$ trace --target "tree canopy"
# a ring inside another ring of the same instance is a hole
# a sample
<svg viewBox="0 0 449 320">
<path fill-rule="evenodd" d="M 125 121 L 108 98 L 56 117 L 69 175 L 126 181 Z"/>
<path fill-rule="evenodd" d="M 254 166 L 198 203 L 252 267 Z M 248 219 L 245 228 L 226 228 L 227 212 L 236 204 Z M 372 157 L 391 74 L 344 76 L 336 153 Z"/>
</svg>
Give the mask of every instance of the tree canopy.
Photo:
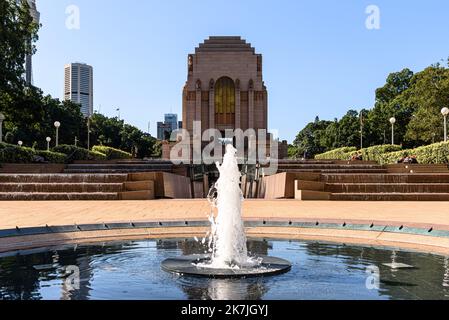
<svg viewBox="0 0 449 320">
<path fill-rule="evenodd" d="M 384 86 L 375 91 L 375 104 L 371 110 L 363 109 L 359 112 L 350 109 L 340 120 L 328 121 L 315 121 L 310 123 L 302 130 L 298 134 L 288 153 L 294 157 L 303 157 L 305 153 L 310 157 L 323 152 L 342 147 L 359 147 L 361 124 L 363 125 L 363 139 L 364 147 L 391 143 L 391 125 L 389 121 L 391 117 L 396 117 L 395 132 L 395 144 L 402 145 L 408 148 L 425 145 L 443 140 L 443 120 L 440 110 L 444 107 L 449 105 L 449 69 L 441 64 L 435 64 L 415 74 L 409 69 L 404 69 L 398 72 L 391 73 L 387 78 Z"/>
<path fill-rule="evenodd" d="M 7 117 L 3 125 L 6 142 L 15 144 L 20 140 L 26 146 L 44 149 L 46 145 L 46 137 L 51 137 L 54 144 L 55 138 L 55 131 L 54 122 L 58 120 L 61 124 L 59 131 L 59 143 L 73 145 L 76 137 L 79 146 L 87 147 L 87 120 L 80 111 L 80 105 L 69 101 L 61 101 L 43 93 L 41 89 L 27 84 L 24 79 L 24 69 L 26 55 L 35 53 L 35 42 L 38 38 L 37 34 L 39 27 L 32 19 L 27 1 L 5 0 L 0 0 L 0 111 Z M 134 154 L 139 157 L 159 156 L 160 148 L 156 143 L 156 139 L 133 126 L 125 123 L 117 118 L 109 118 L 100 114 L 95 114 L 90 118 L 91 130 L 90 145 L 99 144 L 123 150 Z"/>
<path fill-rule="evenodd" d="M 0 97 L 4 99 L 3 95 L 12 95 L 14 98 L 14 93 L 18 93 L 24 87 L 25 83 L 23 78 L 25 61 L 26 55 L 34 53 L 36 49 L 34 44 L 38 37 L 38 33 L 39 25 L 34 22 L 29 11 L 29 6 L 27 1 L 6 0 L 0 0 Z"/>
</svg>

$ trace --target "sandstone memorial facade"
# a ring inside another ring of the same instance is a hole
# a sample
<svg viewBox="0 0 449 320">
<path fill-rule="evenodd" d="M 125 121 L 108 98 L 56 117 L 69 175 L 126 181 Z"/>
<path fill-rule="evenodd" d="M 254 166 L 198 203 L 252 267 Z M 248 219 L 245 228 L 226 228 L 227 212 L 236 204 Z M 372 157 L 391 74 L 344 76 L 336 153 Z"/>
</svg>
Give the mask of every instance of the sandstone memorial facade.
<svg viewBox="0 0 449 320">
<path fill-rule="evenodd" d="M 188 55 L 188 78 L 183 91 L 183 120 L 186 124 L 186 129 L 192 132 L 194 121 L 201 121 L 203 131 L 210 128 L 215 128 L 221 131 L 240 128 L 245 131 L 250 128 L 255 129 L 267 129 L 267 90 L 263 82 L 262 55 L 255 53 L 255 49 L 248 43 L 239 37 L 211 37 L 197 47 L 194 54 Z"/>
<path fill-rule="evenodd" d="M 257 136 L 263 130 L 268 133 L 268 93 L 263 78 L 263 64 L 262 55 L 257 53 L 252 46 L 239 36 L 211 36 L 198 46 L 193 54 L 188 54 L 187 65 L 187 80 L 183 89 L 182 102 L 182 114 L 184 129 L 188 131 L 190 138 L 195 137 L 194 123 L 201 124 L 201 136 L 207 129 L 216 129 L 220 131 L 221 137 L 225 137 L 226 130 L 233 130 L 240 129 L 244 132 L 251 128 Z M 269 156 L 270 144 L 270 135 L 265 134 L 262 142 L 259 138 L 257 142 L 259 149 L 262 143 L 266 150 L 267 157 Z M 284 159 L 287 155 L 287 142 L 282 140 L 279 144 L 278 157 Z M 170 151 L 175 143 L 166 142 L 163 147 L 163 158 L 170 158 Z M 202 140 L 201 145 L 202 149 L 211 142 Z M 245 141 L 245 150 L 248 146 L 248 140 Z"/>
</svg>

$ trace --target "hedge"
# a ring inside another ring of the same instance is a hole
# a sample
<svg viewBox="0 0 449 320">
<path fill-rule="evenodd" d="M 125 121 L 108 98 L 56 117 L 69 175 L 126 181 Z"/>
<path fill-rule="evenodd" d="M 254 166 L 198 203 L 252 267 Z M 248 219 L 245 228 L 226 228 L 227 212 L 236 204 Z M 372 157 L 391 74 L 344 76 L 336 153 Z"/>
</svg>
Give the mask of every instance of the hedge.
<svg viewBox="0 0 449 320">
<path fill-rule="evenodd" d="M 35 158 L 35 152 L 33 149 L 25 147 L 20 147 L 17 145 L 2 143 L 0 145 L 0 163 L 30 163 L 34 162 Z"/>
<path fill-rule="evenodd" d="M 379 163 L 382 164 L 393 164 L 398 163 L 399 160 L 410 155 L 412 150 L 403 150 L 399 151 L 382 154 Z"/>
<path fill-rule="evenodd" d="M 106 156 L 108 160 L 123 159 L 131 159 L 133 155 L 129 153 L 121 150 L 110 147 L 104 146 L 93 146 L 92 151 L 98 152 L 106 155 Z"/>
<path fill-rule="evenodd" d="M 30 163 L 43 162 L 41 161 L 52 163 L 64 163 L 67 155 L 48 151 L 36 150 L 26 147 L 20 147 L 16 145 L 8 144 L 4 143 L 0 143 L 0 163 Z"/>
<path fill-rule="evenodd" d="M 41 157 L 43 158 L 45 162 L 62 164 L 66 162 L 67 156 L 66 154 L 49 151 L 37 150 L 35 152 L 37 156 Z"/>
<path fill-rule="evenodd" d="M 362 156 L 364 161 L 374 161 L 381 162 L 382 160 L 382 155 L 388 153 L 401 151 L 402 147 L 398 145 L 377 145 L 379 146 L 375 146 L 367 148 L 361 150 Z"/>
<path fill-rule="evenodd" d="M 63 153 L 63 154 L 67 155 L 67 159 L 70 163 L 72 161 L 83 160 L 106 160 L 107 158 L 105 154 L 97 152 L 98 151 L 89 151 L 89 150 L 71 145 L 60 145 L 58 146 L 53 148 L 52 151 L 59 153 Z"/>
<path fill-rule="evenodd" d="M 342 147 L 344 148 L 335 149 L 328 152 L 317 155 L 315 157 L 316 160 L 349 160 L 353 154 L 357 152 L 357 148 L 353 147 Z"/>
<path fill-rule="evenodd" d="M 416 156 L 418 163 L 423 164 L 449 164 L 449 142 L 442 142 L 426 146 L 420 147 L 413 149 L 405 150 L 398 152 L 387 153 L 382 156 L 381 162 L 384 164 L 393 164 L 398 162 L 402 158 L 408 156 Z"/>
</svg>

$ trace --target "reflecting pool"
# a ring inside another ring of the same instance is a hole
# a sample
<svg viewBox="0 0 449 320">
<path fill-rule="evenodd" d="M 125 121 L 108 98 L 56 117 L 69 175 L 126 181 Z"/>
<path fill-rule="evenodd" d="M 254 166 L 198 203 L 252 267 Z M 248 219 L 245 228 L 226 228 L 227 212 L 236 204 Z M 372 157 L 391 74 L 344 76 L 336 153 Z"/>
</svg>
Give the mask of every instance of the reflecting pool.
<svg viewBox="0 0 449 320">
<path fill-rule="evenodd" d="M 0 254 L 0 299 L 62 299 L 66 300 L 103 299 L 136 299 L 153 300 L 176 299 L 217 299 L 256 300 L 260 299 L 279 300 L 326 299 L 449 299 L 449 266 L 448 257 L 398 250 L 316 242 L 252 239 L 248 241 L 248 251 L 254 255 L 271 255 L 289 260 L 293 266 L 289 273 L 272 277 L 244 279 L 210 279 L 178 276 L 162 271 L 159 265 L 163 260 L 181 255 L 202 254 L 207 249 L 195 240 L 169 240 L 154 240 L 132 241 L 85 245 L 74 245 Z"/>
</svg>

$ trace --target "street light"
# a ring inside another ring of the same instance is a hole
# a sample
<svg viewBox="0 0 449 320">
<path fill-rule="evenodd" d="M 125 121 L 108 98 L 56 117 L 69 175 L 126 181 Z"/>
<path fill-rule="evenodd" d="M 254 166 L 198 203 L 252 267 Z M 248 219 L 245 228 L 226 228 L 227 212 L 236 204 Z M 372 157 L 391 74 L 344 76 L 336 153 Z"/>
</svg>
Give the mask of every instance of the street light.
<svg viewBox="0 0 449 320">
<path fill-rule="evenodd" d="M 90 127 L 90 117 L 88 117 L 87 120 L 87 149 L 90 150 L 90 132 L 91 134 Z"/>
<path fill-rule="evenodd" d="M 441 110 L 441 112 L 444 118 L 444 142 L 447 142 L 447 117 L 449 114 L 449 108 L 445 107 Z"/>
<path fill-rule="evenodd" d="M 46 137 L 47 147 L 47 151 L 50 151 L 50 146 L 51 138 L 50 137 Z"/>
<path fill-rule="evenodd" d="M 20 147 L 22 147 L 23 143 L 22 141 L 18 141 L 19 148 Z"/>
<path fill-rule="evenodd" d="M 361 110 L 359 115 L 360 121 L 360 147 L 362 151 L 363 148 L 363 129 L 364 123 L 363 114 Z"/>
<path fill-rule="evenodd" d="M 392 126 L 392 143 L 390 144 L 394 145 L 394 126 L 396 122 L 396 118 L 395 117 L 391 117 L 393 118 L 389 118 L 391 119 L 389 120 Z"/>
<path fill-rule="evenodd" d="M 2 131 L 3 122 L 5 119 L 5 117 L 3 113 L 0 113 L 0 143 L 2 143 L 3 142 L 2 137 L 3 136 Z"/>
<path fill-rule="evenodd" d="M 58 121 L 54 122 L 54 125 L 56 129 L 56 148 L 59 144 L 59 129 L 61 125 L 62 124 Z"/>
</svg>

